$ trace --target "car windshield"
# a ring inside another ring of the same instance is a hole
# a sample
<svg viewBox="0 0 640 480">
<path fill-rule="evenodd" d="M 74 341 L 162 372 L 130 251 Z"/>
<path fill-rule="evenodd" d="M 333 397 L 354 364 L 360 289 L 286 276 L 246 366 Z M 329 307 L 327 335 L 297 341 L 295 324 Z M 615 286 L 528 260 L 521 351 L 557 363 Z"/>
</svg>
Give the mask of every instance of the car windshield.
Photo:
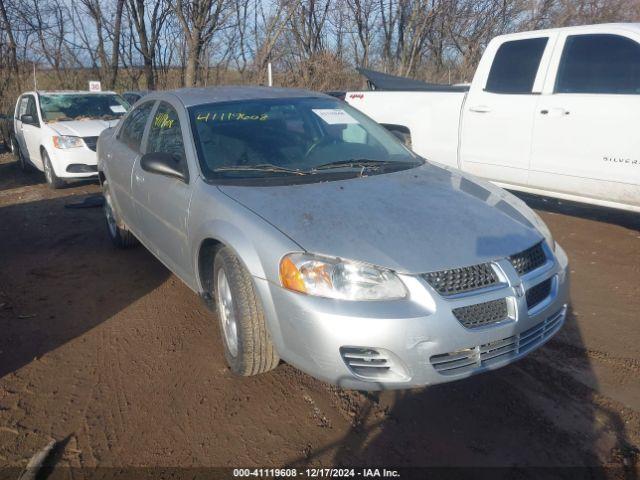
<svg viewBox="0 0 640 480">
<path fill-rule="evenodd" d="M 210 180 L 243 178 L 286 177 L 341 175 L 371 175 L 419 166 L 423 162 L 385 129 L 355 109 L 336 99 L 322 98 L 282 98 L 239 101 L 198 105 L 189 109 L 199 157 L 205 177 Z"/>
<path fill-rule="evenodd" d="M 40 94 L 39 97 L 41 110 L 43 118 L 46 122 L 51 122 L 66 121 L 88 119 L 96 119 L 113 120 L 118 119 L 124 115 L 130 106 L 125 100 L 118 95 L 114 94 Z"/>
</svg>

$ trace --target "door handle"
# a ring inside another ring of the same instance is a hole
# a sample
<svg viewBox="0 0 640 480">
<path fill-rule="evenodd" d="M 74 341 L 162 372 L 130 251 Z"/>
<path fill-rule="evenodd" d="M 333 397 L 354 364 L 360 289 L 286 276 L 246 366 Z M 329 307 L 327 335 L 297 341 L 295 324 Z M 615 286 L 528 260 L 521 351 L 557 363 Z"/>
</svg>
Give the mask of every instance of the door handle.
<svg viewBox="0 0 640 480">
<path fill-rule="evenodd" d="M 487 113 L 491 111 L 491 108 L 485 105 L 476 105 L 478 106 L 473 106 L 469 108 L 470 111 L 478 113 Z"/>
</svg>

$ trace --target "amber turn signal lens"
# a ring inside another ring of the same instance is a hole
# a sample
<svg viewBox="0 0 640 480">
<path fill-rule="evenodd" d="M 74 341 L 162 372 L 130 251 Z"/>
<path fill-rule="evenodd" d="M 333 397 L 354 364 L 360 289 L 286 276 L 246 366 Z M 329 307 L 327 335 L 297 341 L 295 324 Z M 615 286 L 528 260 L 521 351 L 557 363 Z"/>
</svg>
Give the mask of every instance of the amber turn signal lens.
<svg viewBox="0 0 640 480">
<path fill-rule="evenodd" d="M 280 266 L 280 277 L 283 287 L 292 290 L 304 293 L 306 293 L 306 287 L 299 270 L 293 262 L 287 257 L 282 259 Z"/>
</svg>

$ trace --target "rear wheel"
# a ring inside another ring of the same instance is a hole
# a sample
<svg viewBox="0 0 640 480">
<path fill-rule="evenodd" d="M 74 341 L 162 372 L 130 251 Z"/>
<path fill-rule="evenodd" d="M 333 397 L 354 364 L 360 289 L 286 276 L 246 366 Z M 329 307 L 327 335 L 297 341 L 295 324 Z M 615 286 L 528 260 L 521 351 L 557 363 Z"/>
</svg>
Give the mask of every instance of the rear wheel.
<svg viewBox="0 0 640 480">
<path fill-rule="evenodd" d="M 29 166 L 28 162 L 22 153 L 15 137 L 12 137 L 10 141 L 11 145 L 11 150 L 15 159 L 22 170 L 25 171 L 29 170 Z"/>
<path fill-rule="evenodd" d="M 56 176 L 55 172 L 52 166 L 51 161 L 46 151 L 42 150 L 42 156 L 45 178 L 47 183 L 49 187 L 53 189 L 57 189 L 61 188 L 65 185 L 65 181 Z"/>
<path fill-rule="evenodd" d="M 107 183 L 103 181 L 103 191 L 104 201 L 103 205 L 106 223 L 108 234 L 114 245 L 118 248 L 124 249 L 129 248 L 137 244 L 137 240 L 133 234 L 129 231 L 121 220 L 117 216 L 116 211 L 113 206 L 111 194 Z"/>
<path fill-rule="evenodd" d="M 248 376 L 266 372 L 275 368 L 279 362 L 279 357 L 271 341 L 267 328 L 261 303 L 256 293 L 251 275 L 229 248 L 223 247 L 217 252 L 214 262 L 213 280 L 217 312 L 224 345 L 225 357 L 232 371 L 237 375 Z"/>
</svg>

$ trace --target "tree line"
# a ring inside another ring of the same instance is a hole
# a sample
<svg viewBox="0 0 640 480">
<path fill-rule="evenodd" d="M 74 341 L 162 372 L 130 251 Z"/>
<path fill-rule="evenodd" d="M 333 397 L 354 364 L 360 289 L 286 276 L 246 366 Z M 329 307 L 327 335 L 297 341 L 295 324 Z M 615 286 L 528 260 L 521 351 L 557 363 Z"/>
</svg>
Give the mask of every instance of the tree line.
<svg viewBox="0 0 640 480">
<path fill-rule="evenodd" d="M 32 84 L 34 67 L 39 88 L 86 88 L 87 79 L 100 80 L 104 87 L 112 89 L 151 89 L 226 83 L 266 83 L 266 65 L 272 62 L 276 84 L 319 89 L 343 89 L 362 85 L 353 67 L 362 66 L 430 81 L 455 83 L 469 81 L 486 45 L 493 36 L 509 32 L 560 26 L 617 21 L 638 21 L 640 17 L 640 0 L 0 0 L 0 92 L 3 107 L 13 102 L 18 91 Z"/>
</svg>

